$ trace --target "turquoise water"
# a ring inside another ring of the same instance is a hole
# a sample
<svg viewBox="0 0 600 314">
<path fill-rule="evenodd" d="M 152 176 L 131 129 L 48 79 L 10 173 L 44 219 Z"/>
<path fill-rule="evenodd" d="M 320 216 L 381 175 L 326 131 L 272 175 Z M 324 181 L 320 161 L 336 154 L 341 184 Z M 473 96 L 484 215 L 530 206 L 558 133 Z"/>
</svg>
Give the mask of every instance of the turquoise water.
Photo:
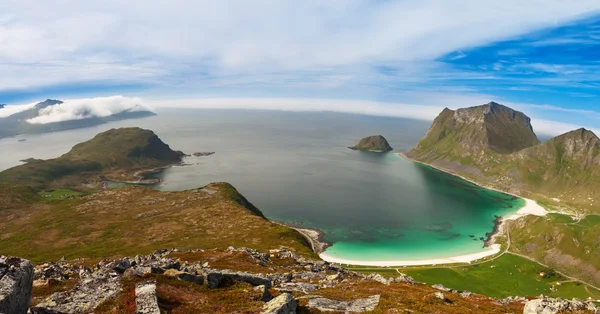
<svg viewBox="0 0 600 314">
<path fill-rule="evenodd" d="M 27 136 L 27 141 L 19 143 L 16 138 L 0 140 L 0 151 L 10 151 L 12 154 L 0 154 L 0 169 L 19 164 L 18 159 L 56 157 L 66 152 L 72 146 L 110 128 L 126 126 L 138 126 L 151 129 L 173 148 L 187 153 L 213 151 L 217 153 L 206 157 L 191 157 L 186 159 L 187 166 L 173 167 L 158 175 L 163 181 L 156 189 L 171 191 L 195 188 L 217 181 L 230 182 L 269 218 L 308 228 L 315 228 L 324 232 L 324 239 L 333 244 L 325 253 L 338 258 L 369 261 L 430 259 L 475 253 L 483 251 L 483 242 L 478 239 L 493 230 L 495 216 L 511 214 L 524 205 L 524 201 L 498 192 L 487 190 L 429 167 L 408 161 L 393 153 L 380 154 L 346 149 L 366 135 L 383 134 L 396 152 L 410 150 L 426 132 L 430 122 L 403 119 L 330 113 L 296 113 L 268 111 L 210 110 L 177 110 L 159 112 L 158 116 L 143 119 L 122 121 L 85 129 Z"/>
</svg>

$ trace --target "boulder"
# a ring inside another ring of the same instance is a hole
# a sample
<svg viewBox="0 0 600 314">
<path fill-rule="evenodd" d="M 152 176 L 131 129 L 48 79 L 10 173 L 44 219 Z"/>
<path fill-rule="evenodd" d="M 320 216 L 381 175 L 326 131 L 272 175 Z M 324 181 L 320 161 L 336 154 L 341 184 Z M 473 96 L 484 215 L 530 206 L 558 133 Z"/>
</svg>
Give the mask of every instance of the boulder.
<svg viewBox="0 0 600 314">
<path fill-rule="evenodd" d="M 315 291 L 319 289 L 319 285 L 307 283 L 300 282 L 298 283 L 288 282 L 290 283 L 282 283 L 277 289 L 277 290 L 285 292 L 297 292 L 310 293 Z"/>
<path fill-rule="evenodd" d="M 588 305 L 578 300 L 574 299 L 571 301 L 557 298 L 541 297 L 541 298 L 528 301 L 525 305 L 523 313 L 526 314 L 551 314 L 558 313 L 566 311 L 578 311 L 582 310 L 587 309 Z"/>
<path fill-rule="evenodd" d="M 201 276 L 196 275 L 188 273 L 174 269 L 169 269 L 163 273 L 165 274 L 163 275 L 171 277 L 176 278 L 183 281 L 194 283 L 200 285 L 204 284 L 204 278 Z"/>
<path fill-rule="evenodd" d="M 273 299 L 273 297 L 267 287 L 263 285 L 261 285 L 253 288 L 253 292 L 254 291 L 258 293 L 258 299 L 262 301 L 267 302 Z"/>
<path fill-rule="evenodd" d="M 389 282 L 394 280 L 392 279 L 387 279 L 381 275 L 377 273 L 371 273 L 364 279 L 369 280 L 371 280 L 379 282 L 383 284 L 388 285 L 391 283 Z"/>
<path fill-rule="evenodd" d="M 434 295 L 437 298 L 445 302 L 447 301 L 447 300 L 443 292 L 437 291 L 439 292 L 435 292 Z"/>
<path fill-rule="evenodd" d="M 235 281 L 248 283 L 254 286 L 264 285 L 268 288 L 272 288 L 272 283 L 270 279 L 261 275 L 257 275 L 243 272 L 236 272 L 228 270 L 216 271 L 218 270 L 211 270 L 206 273 L 206 282 L 209 288 L 214 289 L 214 288 L 225 287 L 231 285 Z"/>
<path fill-rule="evenodd" d="M 30 261 L 16 257 L 0 256 L 0 313 L 14 313 L 16 314 L 27 313 L 30 305 L 34 272 L 33 264 Z"/>
<path fill-rule="evenodd" d="M 263 309 L 262 314 L 296 314 L 297 303 L 293 296 L 288 293 L 284 293 L 268 302 Z"/>
<path fill-rule="evenodd" d="M 316 297 L 310 299 L 307 306 L 324 312 L 328 312 L 332 311 L 337 312 L 346 312 L 344 313 L 352 312 L 357 313 L 369 311 L 374 311 L 378 305 L 380 300 L 380 295 L 374 295 L 367 298 L 363 298 L 350 301 L 341 301 L 333 300 L 321 297 Z"/>
<path fill-rule="evenodd" d="M 100 269 L 89 277 L 81 281 L 69 291 L 59 292 L 53 294 L 41 302 L 37 306 L 37 313 L 52 313 L 51 311 L 62 313 L 86 313 L 92 311 L 101 303 L 113 296 L 118 292 L 120 288 L 121 276 L 115 273 L 111 273 L 104 269 Z"/>
<path fill-rule="evenodd" d="M 152 281 L 136 283 L 135 294 L 136 310 L 136 314 L 160 314 L 156 292 L 156 282 Z"/>
</svg>

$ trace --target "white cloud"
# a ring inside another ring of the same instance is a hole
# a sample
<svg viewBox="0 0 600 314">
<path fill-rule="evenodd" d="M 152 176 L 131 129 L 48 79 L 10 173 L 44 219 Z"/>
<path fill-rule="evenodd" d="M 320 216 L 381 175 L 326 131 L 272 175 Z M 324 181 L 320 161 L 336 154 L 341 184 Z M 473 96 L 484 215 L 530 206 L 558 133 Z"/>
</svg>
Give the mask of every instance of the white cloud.
<svg viewBox="0 0 600 314">
<path fill-rule="evenodd" d="M 140 98 L 132 98 L 120 96 L 113 96 L 109 97 L 105 97 L 65 100 L 62 104 L 47 107 L 39 110 L 39 116 L 27 120 L 28 123 L 35 124 L 43 124 L 80 119 L 106 117 L 127 111 L 133 112 L 138 111 L 151 110 Z"/>
<path fill-rule="evenodd" d="M 492 101 L 485 95 L 468 96 L 457 94 L 432 93 L 428 94 L 415 94 L 411 99 L 412 103 L 400 103 L 354 100 L 330 99 L 274 98 L 210 98 L 149 100 L 148 103 L 154 107 L 173 108 L 221 109 L 248 109 L 294 111 L 300 112 L 305 111 L 325 111 L 368 115 L 396 117 L 431 121 L 446 107 L 454 109 L 480 105 Z M 536 105 L 520 103 L 503 103 L 517 110 L 521 110 L 532 118 L 532 123 L 535 133 L 547 136 L 556 136 L 585 126 L 532 117 L 528 112 L 532 108 L 570 112 L 572 110 L 544 105 Z M 597 129 L 586 127 L 600 135 Z M 421 99 L 421 103 L 417 103 L 417 98 Z M 576 110 L 572 113 L 582 113 Z"/>
<path fill-rule="evenodd" d="M 37 103 L 32 103 L 30 104 L 14 106 L 8 106 L 8 105 L 4 108 L 0 109 L 0 118 L 4 118 L 23 111 L 33 108 L 36 104 Z"/>
<path fill-rule="evenodd" d="M 184 108 L 217 109 L 244 109 L 273 110 L 294 111 L 298 112 L 307 111 L 325 111 L 369 115 L 397 117 L 401 117 L 428 121 L 433 119 L 443 110 L 444 106 L 406 104 L 370 101 L 331 99 L 305 99 L 283 98 L 201 98 L 195 99 L 157 100 L 148 102 L 155 107 Z"/>
<path fill-rule="evenodd" d="M 532 119 L 532 125 L 534 130 L 537 134 L 541 134 L 549 136 L 555 136 L 560 135 L 580 128 L 583 126 L 555 121 L 540 119 Z M 586 128 L 596 133 L 594 134 L 600 135 L 599 129 L 591 128 Z"/>
<path fill-rule="evenodd" d="M 360 0 L 334 1 L 276 1 L 268 0 L 246 1 L 181 0 L 148 2 L 139 0 L 121 1 L 111 0 L 65 1 L 3 0 L 0 7 L 0 73 L 12 73 L 0 80 L 0 90 L 46 86 L 60 83 L 101 80 L 105 81 L 177 84 L 183 75 L 192 76 L 207 74 L 211 77 L 223 77 L 280 72 L 293 73 L 299 69 L 303 70 L 392 63 L 400 61 L 417 62 L 434 59 L 449 52 L 484 44 L 573 20 L 600 9 L 600 2 L 596 0 L 581 0 L 576 3 L 558 0 L 455 1 L 437 0 L 376 1 Z"/>
</svg>

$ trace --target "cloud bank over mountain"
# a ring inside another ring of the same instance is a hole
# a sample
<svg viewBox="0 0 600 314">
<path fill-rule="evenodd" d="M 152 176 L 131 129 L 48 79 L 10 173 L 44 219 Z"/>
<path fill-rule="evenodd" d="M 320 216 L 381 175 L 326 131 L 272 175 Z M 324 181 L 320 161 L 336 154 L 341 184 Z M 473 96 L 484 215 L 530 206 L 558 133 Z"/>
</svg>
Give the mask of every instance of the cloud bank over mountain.
<svg viewBox="0 0 600 314">
<path fill-rule="evenodd" d="M 100 118 L 107 117 L 125 112 L 152 111 L 140 98 L 134 98 L 119 96 L 111 96 L 109 97 L 104 97 L 66 100 L 61 104 L 47 107 L 39 110 L 38 116 L 27 120 L 29 124 L 46 124 L 74 120 L 78 120 L 92 118 Z"/>
</svg>

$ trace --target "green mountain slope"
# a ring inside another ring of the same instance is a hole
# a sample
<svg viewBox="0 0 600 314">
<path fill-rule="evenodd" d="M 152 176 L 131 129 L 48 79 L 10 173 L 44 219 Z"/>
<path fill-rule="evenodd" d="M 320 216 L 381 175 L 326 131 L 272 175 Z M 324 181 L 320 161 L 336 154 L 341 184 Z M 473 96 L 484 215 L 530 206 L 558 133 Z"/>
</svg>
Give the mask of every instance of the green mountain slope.
<svg viewBox="0 0 600 314">
<path fill-rule="evenodd" d="M 27 185 L 37 188 L 42 188 L 50 186 L 74 186 L 82 184 L 88 184 L 100 180 L 98 176 L 106 176 L 117 181 L 131 180 L 135 178 L 136 171 L 165 166 L 180 162 L 183 155 L 182 152 L 172 150 L 151 131 L 138 128 L 113 129 L 99 134 L 91 140 L 74 146 L 71 151 L 55 159 L 35 161 L 0 172 L 0 183 L 15 183 Z"/>
<path fill-rule="evenodd" d="M 522 113 L 495 103 L 453 111 L 446 109 L 436 118 L 424 138 L 406 154 L 410 158 L 452 172 L 488 186 L 536 199 L 555 207 L 568 207 L 576 210 L 590 212 L 600 212 L 600 206 L 594 203 L 600 187 L 600 141 L 593 132 L 583 129 L 575 130 L 540 143 L 532 129 L 529 118 Z"/>
</svg>

